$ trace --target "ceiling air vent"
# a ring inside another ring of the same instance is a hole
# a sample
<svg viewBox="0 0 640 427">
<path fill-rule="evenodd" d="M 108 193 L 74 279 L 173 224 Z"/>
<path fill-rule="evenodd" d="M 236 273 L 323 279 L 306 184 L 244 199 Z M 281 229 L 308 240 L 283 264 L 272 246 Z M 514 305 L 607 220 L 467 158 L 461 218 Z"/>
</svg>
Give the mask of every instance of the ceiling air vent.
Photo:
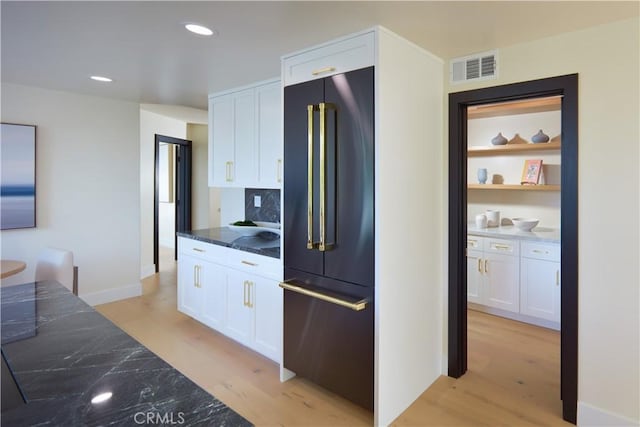
<svg viewBox="0 0 640 427">
<path fill-rule="evenodd" d="M 493 79 L 497 77 L 497 51 L 495 50 L 452 59 L 450 63 L 450 83 L 456 83 Z"/>
</svg>

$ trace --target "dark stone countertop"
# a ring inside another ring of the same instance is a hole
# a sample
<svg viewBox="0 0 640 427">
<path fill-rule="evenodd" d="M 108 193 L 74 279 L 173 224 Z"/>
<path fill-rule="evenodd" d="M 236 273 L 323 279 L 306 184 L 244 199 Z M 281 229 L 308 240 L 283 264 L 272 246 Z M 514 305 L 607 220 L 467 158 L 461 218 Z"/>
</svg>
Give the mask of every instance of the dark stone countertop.
<svg viewBox="0 0 640 427">
<path fill-rule="evenodd" d="M 64 426 L 91 426 L 106 425 L 127 426 L 143 424 L 170 425 L 234 426 L 251 424 L 128 335 L 57 282 L 47 281 L 1 288 L 2 352 L 28 403 L 2 411 L 2 425 L 20 426 L 41 425 Z M 113 397 L 102 403 L 92 404 L 90 399 L 103 392 L 111 392 Z M 3 380 L 12 375 L 3 375 Z"/>
<path fill-rule="evenodd" d="M 233 231 L 227 227 L 221 227 L 181 232 L 176 233 L 178 236 L 227 247 L 279 259 L 280 257 L 280 236 L 274 233 L 266 232 L 251 237 L 242 235 Z"/>
</svg>

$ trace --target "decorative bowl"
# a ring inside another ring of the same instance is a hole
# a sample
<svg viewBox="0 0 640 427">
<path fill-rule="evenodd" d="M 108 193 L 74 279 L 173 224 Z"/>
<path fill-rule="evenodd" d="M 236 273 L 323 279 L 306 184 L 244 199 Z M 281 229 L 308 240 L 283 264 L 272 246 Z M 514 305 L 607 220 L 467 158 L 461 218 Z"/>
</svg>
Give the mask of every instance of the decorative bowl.
<svg viewBox="0 0 640 427">
<path fill-rule="evenodd" d="M 539 221 L 538 219 L 532 218 L 512 218 L 512 221 L 515 226 L 519 229 L 523 231 L 530 231 L 538 225 Z"/>
<path fill-rule="evenodd" d="M 243 226 L 233 225 L 233 223 L 229 224 L 228 228 L 233 231 L 244 236 L 254 236 L 260 233 L 267 232 L 278 234 L 280 234 L 281 231 L 278 224 L 274 223 L 259 222 L 255 222 L 256 226 Z"/>
</svg>

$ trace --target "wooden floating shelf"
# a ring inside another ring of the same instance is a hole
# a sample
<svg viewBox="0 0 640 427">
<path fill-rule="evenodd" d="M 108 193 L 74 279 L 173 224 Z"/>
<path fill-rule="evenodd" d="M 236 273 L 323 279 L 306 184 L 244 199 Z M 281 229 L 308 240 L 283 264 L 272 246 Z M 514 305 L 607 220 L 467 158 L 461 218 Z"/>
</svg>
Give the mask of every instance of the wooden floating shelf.
<svg viewBox="0 0 640 427">
<path fill-rule="evenodd" d="M 509 115 L 541 112 L 550 111 L 557 111 L 561 109 L 562 96 L 556 96 L 552 97 L 538 98 L 533 99 L 474 106 L 467 107 L 467 115 L 468 119 L 475 119 Z"/>
<path fill-rule="evenodd" d="M 474 146 L 468 147 L 468 157 L 512 153 L 551 150 L 558 150 L 562 147 L 560 141 L 552 141 L 547 143 L 510 144 L 502 145 Z"/>
<path fill-rule="evenodd" d="M 505 190 L 528 191 L 560 191 L 561 187 L 560 185 L 529 185 L 507 184 L 468 184 L 468 189 L 479 190 Z"/>
</svg>

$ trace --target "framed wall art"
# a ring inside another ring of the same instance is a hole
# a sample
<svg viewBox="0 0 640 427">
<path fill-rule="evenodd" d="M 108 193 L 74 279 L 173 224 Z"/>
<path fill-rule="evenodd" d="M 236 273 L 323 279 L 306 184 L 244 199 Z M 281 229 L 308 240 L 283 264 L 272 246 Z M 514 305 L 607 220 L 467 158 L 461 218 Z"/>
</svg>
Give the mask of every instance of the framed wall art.
<svg viewBox="0 0 640 427">
<path fill-rule="evenodd" d="M 2 123 L 0 131 L 0 226 L 2 230 L 26 228 L 32 228 L 36 226 L 36 126 L 27 125 Z"/>
<path fill-rule="evenodd" d="M 537 159 L 535 160 L 525 160 L 523 171 L 522 175 L 521 184 L 526 185 L 536 185 L 539 183 L 540 177 L 542 170 L 542 159 Z"/>
</svg>

